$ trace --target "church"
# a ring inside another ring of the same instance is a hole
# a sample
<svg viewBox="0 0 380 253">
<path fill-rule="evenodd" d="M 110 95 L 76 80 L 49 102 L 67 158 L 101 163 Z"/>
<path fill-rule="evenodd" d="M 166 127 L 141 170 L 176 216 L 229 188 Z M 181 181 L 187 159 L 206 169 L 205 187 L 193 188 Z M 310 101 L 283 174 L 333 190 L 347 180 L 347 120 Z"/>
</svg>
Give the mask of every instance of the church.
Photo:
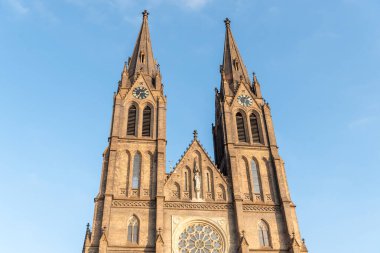
<svg viewBox="0 0 380 253">
<path fill-rule="evenodd" d="M 230 20 L 225 20 L 225 36 L 223 58 L 220 68 L 220 88 L 215 90 L 215 121 L 212 128 L 215 162 L 205 151 L 195 131 L 191 142 L 171 172 L 166 172 L 166 114 L 167 102 L 159 66 L 153 54 L 148 24 L 148 12 L 144 10 L 141 28 L 132 55 L 124 66 L 114 99 L 109 145 L 104 151 L 99 191 L 96 197 L 92 226 L 87 225 L 82 253 L 129 253 L 146 252 L 169 253 L 242 253 L 256 252 L 299 253 L 308 251 L 300 233 L 294 204 L 291 199 L 283 161 L 279 155 L 269 104 L 263 99 L 258 80 L 254 74 L 251 80 L 232 34 Z"/>
</svg>

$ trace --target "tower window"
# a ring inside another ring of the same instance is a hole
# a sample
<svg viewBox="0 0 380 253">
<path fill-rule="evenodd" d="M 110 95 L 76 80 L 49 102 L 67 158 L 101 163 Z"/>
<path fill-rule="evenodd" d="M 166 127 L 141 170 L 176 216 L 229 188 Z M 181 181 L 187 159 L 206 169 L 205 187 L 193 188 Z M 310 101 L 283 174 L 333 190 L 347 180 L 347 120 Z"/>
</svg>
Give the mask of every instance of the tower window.
<svg viewBox="0 0 380 253">
<path fill-rule="evenodd" d="M 128 242 L 137 244 L 138 243 L 139 231 L 139 222 L 136 216 L 132 216 L 129 221 L 128 226 Z"/>
<path fill-rule="evenodd" d="M 268 247 L 272 246 L 270 244 L 269 227 L 267 223 L 265 221 L 261 220 L 258 225 L 258 229 L 259 241 L 261 247 Z"/>
<path fill-rule="evenodd" d="M 132 189 L 139 189 L 140 185 L 140 181 L 141 163 L 141 155 L 140 153 L 136 153 L 134 157 L 133 164 L 133 170 L 132 185 Z"/>
<path fill-rule="evenodd" d="M 261 188 L 259 174 L 258 168 L 256 163 L 253 159 L 251 162 L 252 177 L 253 181 L 253 192 L 256 194 L 261 194 Z"/>
<path fill-rule="evenodd" d="M 234 59 L 233 62 L 234 67 L 236 71 L 239 71 L 239 64 L 238 60 Z"/>
<path fill-rule="evenodd" d="M 127 135 L 134 136 L 136 136 L 136 120 L 137 110 L 135 105 L 133 105 L 129 108 L 128 112 L 128 116 L 127 131 Z"/>
<path fill-rule="evenodd" d="M 144 63 L 145 57 L 144 53 L 142 52 L 140 52 L 140 62 L 143 63 Z"/>
<path fill-rule="evenodd" d="M 151 108 L 148 106 L 146 106 L 143 112 L 143 116 L 142 131 L 142 136 L 151 136 Z"/>
<path fill-rule="evenodd" d="M 261 143 L 260 134 L 259 132 L 258 121 L 256 116 L 253 112 L 250 116 L 251 131 L 253 143 Z"/>
<path fill-rule="evenodd" d="M 241 113 L 239 111 L 236 115 L 236 120 L 237 128 L 238 138 L 239 142 L 247 142 L 246 134 L 245 129 L 244 119 Z"/>
</svg>

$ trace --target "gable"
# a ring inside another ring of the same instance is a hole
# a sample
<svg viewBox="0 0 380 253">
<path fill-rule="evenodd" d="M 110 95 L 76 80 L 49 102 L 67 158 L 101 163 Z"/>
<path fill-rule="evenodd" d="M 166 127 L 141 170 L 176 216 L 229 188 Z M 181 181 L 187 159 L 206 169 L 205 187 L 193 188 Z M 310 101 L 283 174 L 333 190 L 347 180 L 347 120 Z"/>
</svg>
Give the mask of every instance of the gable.
<svg viewBox="0 0 380 253">
<path fill-rule="evenodd" d="M 230 199 L 228 195 L 229 190 L 229 186 L 224 175 L 219 171 L 197 139 L 194 139 L 182 157 L 168 177 L 164 187 L 165 197 L 166 200 L 179 201 L 226 201 Z"/>
<path fill-rule="evenodd" d="M 153 105 L 157 104 L 156 103 L 154 98 L 156 94 L 150 88 L 145 79 L 143 75 L 139 75 L 128 91 L 125 97 L 124 103 L 126 103 L 132 101 L 137 104 L 142 104 L 149 103 Z M 148 93 L 147 97 L 143 99 L 136 97 L 136 93 L 134 94 L 135 89 L 140 89 L 144 90 Z"/>
<path fill-rule="evenodd" d="M 242 82 L 241 82 L 238 87 L 237 92 L 236 90 L 235 95 L 232 100 L 230 104 L 231 107 L 238 107 L 247 108 L 243 106 L 238 102 L 238 99 L 240 95 L 241 95 L 249 97 L 251 100 L 252 98 L 252 104 L 249 106 L 247 107 L 252 107 L 256 109 L 257 110 L 262 107 L 260 106 L 258 102 L 255 95 L 254 95 L 249 86 Z"/>
</svg>

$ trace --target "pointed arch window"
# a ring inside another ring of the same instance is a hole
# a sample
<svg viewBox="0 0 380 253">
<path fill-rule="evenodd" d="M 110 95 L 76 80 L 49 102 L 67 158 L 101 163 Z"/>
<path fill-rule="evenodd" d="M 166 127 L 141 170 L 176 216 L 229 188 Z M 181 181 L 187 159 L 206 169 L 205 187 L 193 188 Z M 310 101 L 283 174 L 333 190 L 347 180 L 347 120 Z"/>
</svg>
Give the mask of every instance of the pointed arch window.
<svg viewBox="0 0 380 253">
<path fill-rule="evenodd" d="M 207 180 L 207 192 L 211 192 L 211 186 L 210 177 L 210 173 L 207 172 L 206 174 Z"/>
<path fill-rule="evenodd" d="M 253 159 L 251 162 L 252 177 L 253 181 L 253 192 L 256 194 L 261 194 L 261 186 L 260 182 L 259 173 L 258 167 L 255 161 Z"/>
<path fill-rule="evenodd" d="M 145 57 L 145 56 L 144 52 L 140 52 L 140 62 L 143 63 L 144 63 Z"/>
<path fill-rule="evenodd" d="M 258 121 L 256 116 L 253 112 L 250 116 L 250 121 L 251 129 L 252 139 L 253 143 L 261 143 L 261 140 L 259 130 Z"/>
<path fill-rule="evenodd" d="M 134 136 L 136 136 L 136 123 L 137 109 L 135 105 L 131 105 L 128 111 L 128 116 L 127 131 L 127 135 Z"/>
<path fill-rule="evenodd" d="M 242 114 L 239 111 L 236 115 L 236 121 L 238 137 L 239 142 L 247 142 L 246 134 L 245 129 L 244 119 Z"/>
<path fill-rule="evenodd" d="M 139 189 L 140 185 L 140 181 L 141 165 L 141 155 L 140 153 L 136 153 L 134 157 L 133 164 L 133 170 L 132 185 L 132 189 Z"/>
<path fill-rule="evenodd" d="M 270 238 L 270 233 L 268 224 L 265 221 L 261 220 L 258 225 L 258 229 L 259 241 L 261 247 L 271 247 Z"/>
<path fill-rule="evenodd" d="M 136 216 L 132 216 L 129 220 L 128 225 L 128 242 L 137 244 L 138 243 L 139 235 L 139 222 Z"/>
<path fill-rule="evenodd" d="M 184 177 L 185 181 L 184 183 L 185 183 L 184 189 L 185 191 L 189 191 L 189 190 L 188 186 L 189 188 L 188 183 L 188 174 L 189 173 L 185 172 L 185 179 Z"/>
<path fill-rule="evenodd" d="M 143 115 L 142 132 L 142 136 L 146 136 L 147 137 L 151 136 L 151 108 L 148 106 L 147 105 L 143 111 Z"/>
</svg>

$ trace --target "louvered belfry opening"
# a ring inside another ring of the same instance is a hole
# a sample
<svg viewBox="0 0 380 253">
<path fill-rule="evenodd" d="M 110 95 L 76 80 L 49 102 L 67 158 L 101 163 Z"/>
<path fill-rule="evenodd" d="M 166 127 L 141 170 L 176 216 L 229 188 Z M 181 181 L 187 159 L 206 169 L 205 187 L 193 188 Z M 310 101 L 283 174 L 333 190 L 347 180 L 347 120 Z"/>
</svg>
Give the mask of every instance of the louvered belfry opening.
<svg viewBox="0 0 380 253">
<path fill-rule="evenodd" d="M 241 113 L 239 111 L 236 115 L 236 122 L 237 126 L 238 138 L 239 142 L 247 142 L 247 140 L 245 130 L 244 119 Z"/>
<path fill-rule="evenodd" d="M 250 116 L 251 131 L 253 143 L 261 143 L 260 134 L 259 132 L 258 121 L 256 116 L 253 112 Z"/>
<path fill-rule="evenodd" d="M 151 108 L 148 106 L 144 108 L 143 115 L 142 132 L 142 136 L 146 136 L 147 137 L 151 136 Z"/>
<path fill-rule="evenodd" d="M 135 105 L 133 105 L 129 108 L 128 112 L 128 116 L 127 131 L 127 135 L 134 136 L 136 136 L 136 122 L 137 110 Z"/>
</svg>

